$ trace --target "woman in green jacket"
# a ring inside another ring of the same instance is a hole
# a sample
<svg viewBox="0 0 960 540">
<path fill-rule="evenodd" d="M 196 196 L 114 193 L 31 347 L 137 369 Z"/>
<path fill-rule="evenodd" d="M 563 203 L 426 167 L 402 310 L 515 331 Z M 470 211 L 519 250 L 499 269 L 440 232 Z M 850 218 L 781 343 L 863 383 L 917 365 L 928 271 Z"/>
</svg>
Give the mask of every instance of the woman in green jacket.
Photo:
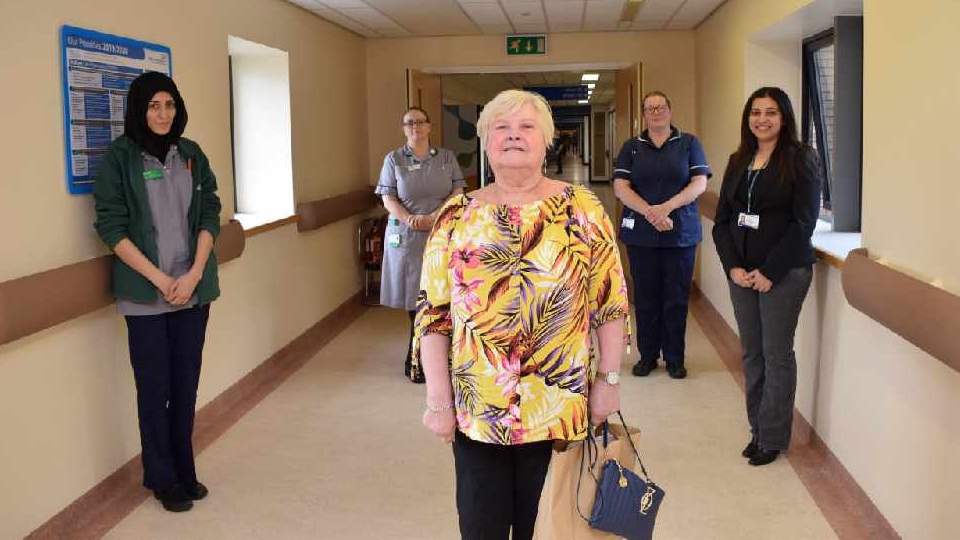
<svg viewBox="0 0 960 540">
<path fill-rule="evenodd" d="M 94 192 L 97 233 L 116 255 L 113 273 L 113 290 L 119 312 L 126 317 L 129 349 L 135 379 L 145 484 L 168 511 L 185 511 L 209 492 L 197 479 L 191 442 L 202 354 L 210 303 L 219 296 L 216 260 L 212 250 L 219 228 L 220 201 L 216 193 L 217 185 L 207 159 L 197 144 L 181 136 L 187 123 L 187 109 L 173 80 L 159 72 L 146 72 L 135 78 L 128 90 L 124 134 L 114 141 L 100 163 Z"/>
</svg>

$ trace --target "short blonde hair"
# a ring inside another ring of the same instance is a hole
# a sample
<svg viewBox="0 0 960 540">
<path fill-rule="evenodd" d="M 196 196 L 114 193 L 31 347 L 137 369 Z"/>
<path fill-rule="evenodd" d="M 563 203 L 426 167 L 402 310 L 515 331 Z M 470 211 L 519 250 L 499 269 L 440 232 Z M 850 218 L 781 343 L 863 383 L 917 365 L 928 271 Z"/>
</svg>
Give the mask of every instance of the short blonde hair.
<svg viewBox="0 0 960 540">
<path fill-rule="evenodd" d="M 487 138 L 490 127 L 494 122 L 515 113 L 526 104 L 531 104 L 537 113 L 537 122 L 543 135 L 545 145 L 548 149 L 552 146 L 555 133 L 555 128 L 551 108 L 545 99 L 539 94 L 521 90 L 512 89 L 501 92 L 485 105 L 479 116 L 477 124 L 477 132 L 486 147 Z"/>
</svg>

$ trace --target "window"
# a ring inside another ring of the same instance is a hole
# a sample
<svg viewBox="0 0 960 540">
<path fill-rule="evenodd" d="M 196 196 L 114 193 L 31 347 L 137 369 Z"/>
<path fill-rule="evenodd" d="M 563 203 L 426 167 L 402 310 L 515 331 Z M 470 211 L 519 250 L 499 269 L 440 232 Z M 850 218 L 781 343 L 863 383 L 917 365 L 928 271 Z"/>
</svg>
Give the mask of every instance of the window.
<svg viewBox="0 0 960 540">
<path fill-rule="evenodd" d="M 294 202 L 292 168 L 289 64 L 286 52 L 229 35 L 231 134 L 233 149 L 236 217 L 246 229 L 291 216 L 294 212 Z"/>
<path fill-rule="evenodd" d="M 832 183 L 831 166 L 835 147 L 834 86 L 834 34 L 832 29 L 825 33 L 805 41 L 803 47 L 803 84 L 804 90 L 802 130 L 804 142 L 816 149 L 820 156 L 822 178 L 824 182 L 822 186 L 820 218 L 830 222 L 833 218 L 830 187 Z"/>
<path fill-rule="evenodd" d="M 832 230 L 839 232 L 860 232 L 862 169 L 862 17 L 835 17 L 833 28 L 803 40 L 802 50 L 803 60 L 802 79 L 803 95 L 802 118 L 802 136 L 804 141 L 819 152 L 823 182 L 821 196 L 821 219 L 832 224 Z"/>
</svg>

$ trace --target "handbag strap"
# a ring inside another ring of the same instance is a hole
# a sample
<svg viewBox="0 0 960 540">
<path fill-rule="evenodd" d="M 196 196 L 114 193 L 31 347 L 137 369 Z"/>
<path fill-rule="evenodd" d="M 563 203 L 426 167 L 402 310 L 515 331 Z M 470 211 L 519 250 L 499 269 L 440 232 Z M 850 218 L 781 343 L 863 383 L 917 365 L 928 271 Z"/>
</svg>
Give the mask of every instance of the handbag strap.
<svg viewBox="0 0 960 540">
<path fill-rule="evenodd" d="M 577 511 L 581 518 L 589 523 L 589 518 L 583 515 L 579 505 L 579 498 L 580 488 L 583 476 L 585 461 L 590 460 L 589 472 L 596 484 L 599 485 L 599 481 L 594 472 L 599 454 L 596 441 L 593 434 L 592 429 L 588 429 L 587 436 L 584 441 L 584 450 L 581 454 L 581 460 L 576 492 L 576 499 L 575 499 Z M 605 421 L 604 426 L 604 431 L 605 437 L 607 432 L 607 424 Z M 604 444 L 606 447 L 606 438 Z"/>
<path fill-rule="evenodd" d="M 643 464 L 642 460 L 629 432 L 629 428 L 624 419 L 620 409 L 617 413 L 626 432 L 626 437 L 636 457 L 636 458 L 644 477 L 648 483 L 653 483 Z"/>
</svg>

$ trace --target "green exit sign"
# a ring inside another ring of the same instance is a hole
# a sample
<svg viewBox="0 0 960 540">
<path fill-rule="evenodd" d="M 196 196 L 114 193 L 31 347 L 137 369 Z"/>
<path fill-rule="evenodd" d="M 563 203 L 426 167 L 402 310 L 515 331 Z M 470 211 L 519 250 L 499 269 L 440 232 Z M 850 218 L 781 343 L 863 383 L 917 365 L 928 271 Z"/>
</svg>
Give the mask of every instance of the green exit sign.
<svg viewBox="0 0 960 540">
<path fill-rule="evenodd" d="M 530 35 L 528 36 L 506 36 L 506 50 L 508 55 L 529 55 L 546 54 L 546 35 Z"/>
</svg>

